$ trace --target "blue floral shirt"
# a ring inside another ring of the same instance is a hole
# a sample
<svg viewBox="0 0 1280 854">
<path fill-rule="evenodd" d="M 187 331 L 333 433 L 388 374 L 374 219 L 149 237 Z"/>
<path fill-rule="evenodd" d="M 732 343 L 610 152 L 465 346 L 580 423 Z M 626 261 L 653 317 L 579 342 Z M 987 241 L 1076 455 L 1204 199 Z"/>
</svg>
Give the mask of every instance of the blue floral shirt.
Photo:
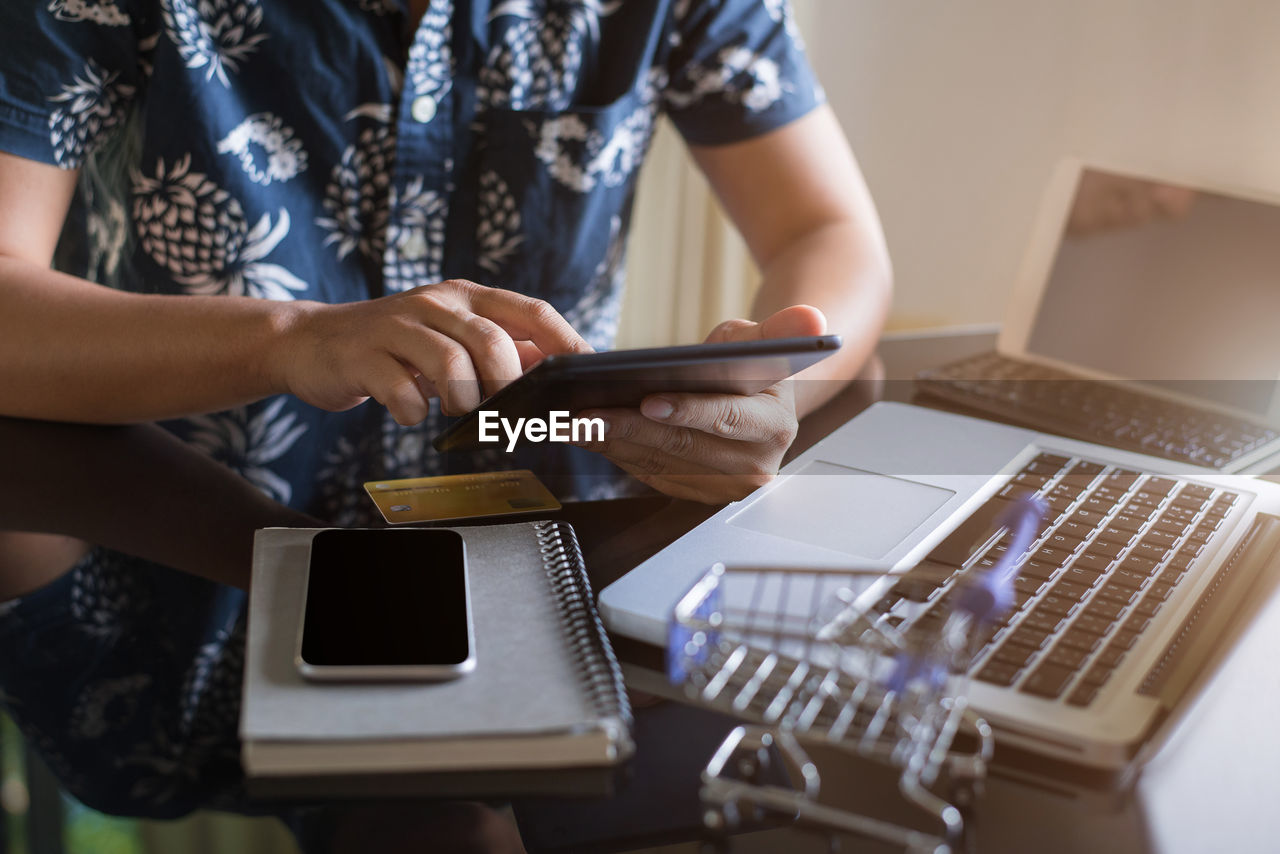
<svg viewBox="0 0 1280 854">
<path fill-rule="evenodd" d="M 609 348 L 617 328 L 625 243 L 638 172 L 659 114 L 666 113 L 690 144 L 713 145 L 745 139 L 789 123 L 823 98 L 807 65 L 785 0 L 431 0 L 420 24 L 409 22 L 404 0 L 5 0 L 0 6 L 0 150 L 83 173 L 56 256 L 59 268 L 104 284 L 140 292 L 349 302 L 458 276 L 548 299 L 596 348 Z M 26 599 L 0 605 L 0 700 L 68 786 L 86 802 L 117 812 L 175 816 L 201 803 L 235 804 L 238 781 L 236 725 L 243 646 L 243 594 L 99 549 L 59 581 Z M 276 499 L 346 526 L 371 521 L 362 482 L 435 473 L 447 465 L 428 445 L 443 425 L 438 411 L 416 428 L 401 428 L 375 403 L 341 414 L 324 413 L 288 396 L 167 424 L 190 444 L 227 464 Z M 494 455 L 453 465 L 514 467 Z"/>
<path fill-rule="evenodd" d="M 277 300 L 354 301 L 457 276 L 547 299 L 597 348 L 609 348 L 618 324 L 625 242 L 637 175 L 659 113 L 666 112 L 691 144 L 728 143 L 773 129 L 811 110 L 822 98 L 804 58 L 786 0 L 432 0 L 415 29 L 401 0 L 11 0 L 0 11 L 3 75 L 0 79 L 0 149 L 70 169 L 91 163 L 60 247 L 59 264 L 70 272 L 130 290 L 171 294 L 231 294 Z M 360 521 L 364 480 L 435 473 L 445 466 L 427 442 L 442 426 L 438 412 L 417 428 L 401 429 L 374 403 L 342 416 L 327 415 L 290 398 L 169 424 L 190 443 L 223 460 L 274 497 L 341 523 Z M 453 463 L 453 470 L 504 461 L 481 459 Z"/>
</svg>

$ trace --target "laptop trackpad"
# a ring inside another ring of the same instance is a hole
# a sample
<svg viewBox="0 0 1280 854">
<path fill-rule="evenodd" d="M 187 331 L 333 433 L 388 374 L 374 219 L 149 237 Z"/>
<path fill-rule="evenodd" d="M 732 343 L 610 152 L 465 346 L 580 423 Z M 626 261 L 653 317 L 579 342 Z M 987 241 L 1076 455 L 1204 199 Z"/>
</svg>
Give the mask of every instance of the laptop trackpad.
<svg viewBox="0 0 1280 854">
<path fill-rule="evenodd" d="M 882 558 L 955 494 L 951 490 L 818 460 L 810 463 L 728 520 L 729 525 L 872 559 Z"/>
</svg>

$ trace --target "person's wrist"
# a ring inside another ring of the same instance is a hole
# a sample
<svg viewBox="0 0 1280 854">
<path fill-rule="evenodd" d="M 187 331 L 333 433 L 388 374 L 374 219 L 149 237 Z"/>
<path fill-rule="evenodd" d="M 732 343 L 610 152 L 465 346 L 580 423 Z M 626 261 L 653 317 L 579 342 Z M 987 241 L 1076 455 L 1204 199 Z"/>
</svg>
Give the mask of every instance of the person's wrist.
<svg viewBox="0 0 1280 854">
<path fill-rule="evenodd" d="M 323 304 L 309 301 L 269 302 L 266 317 L 266 335 L 259 353 L 255 359 L 266 395 L 297 394 L 294 379 L 296 373 L 295 366 L 305 345 L 303 341 L 308 321 Z"/>
</svg>

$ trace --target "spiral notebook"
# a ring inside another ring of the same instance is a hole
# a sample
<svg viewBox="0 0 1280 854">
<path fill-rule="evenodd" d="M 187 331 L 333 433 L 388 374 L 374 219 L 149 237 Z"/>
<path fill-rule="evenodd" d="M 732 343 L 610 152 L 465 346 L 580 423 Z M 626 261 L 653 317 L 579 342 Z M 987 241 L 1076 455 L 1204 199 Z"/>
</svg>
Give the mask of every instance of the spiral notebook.
<svg viewBox="0 0 1280 854">
<path fill-rule="evenodd" d="M 293 662 L 311 541 L 319 529 L 263 529 L 255 537 L 241 728 L 243 765 L 250 778 L 348 778 L 362 794 L 377 788 L 376 781 L 417 774 L 437 783 L 452 775 L 469 781 L 462 790 L 543 790 L 537 782 L 553 769 L 608 768 L 632 753 L 631 717 L 619 667 L 596 611 L 576 537 L 567 522 L 539 522 L 456 529 L 465 539 L 475 628 L 477 666 L 473 673 L 449 682 L 406 684 L 326 684 L 303 680 Z M 429 786 L 410 787 L 417 792 L 451 790 Z"/>
</svg>

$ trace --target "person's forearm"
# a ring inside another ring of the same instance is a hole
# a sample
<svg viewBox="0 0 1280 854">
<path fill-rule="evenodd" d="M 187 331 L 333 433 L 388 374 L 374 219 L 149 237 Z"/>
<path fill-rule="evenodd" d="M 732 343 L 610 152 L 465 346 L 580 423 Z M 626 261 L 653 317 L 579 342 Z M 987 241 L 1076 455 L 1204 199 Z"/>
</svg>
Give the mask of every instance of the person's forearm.
<svg viewBox="0 0 1280 854">
<path fill-rule="evenodd" d="M 802 418 L 838 393 L 872 355 L 889 306 L 892 287 L 892 271 L 882 243 L 850 220 L 829 224 L 802 235 L 772 257 L 762 271 L 764 280 L 753 304 L 753 319 L 760 320 L 781 309 L 794 304 L 807 304 L 819 308 L 827 316 L 829 333 L 842 335 L 845 343 L 840 351 L 798 375 L 795 389 L 797 413 Z"/>
<path fill-rule="evenodd" d="M 291 305 L 247 298 L 144 295 L 119 292 L 37 266 L 27 261 L 0 256 L 0 414 L 57 420 L 105 423 L 137 422 L 228 408 L 283 391 L 273 370 L 282 331 L 290 320 Z"/>
</svg>

